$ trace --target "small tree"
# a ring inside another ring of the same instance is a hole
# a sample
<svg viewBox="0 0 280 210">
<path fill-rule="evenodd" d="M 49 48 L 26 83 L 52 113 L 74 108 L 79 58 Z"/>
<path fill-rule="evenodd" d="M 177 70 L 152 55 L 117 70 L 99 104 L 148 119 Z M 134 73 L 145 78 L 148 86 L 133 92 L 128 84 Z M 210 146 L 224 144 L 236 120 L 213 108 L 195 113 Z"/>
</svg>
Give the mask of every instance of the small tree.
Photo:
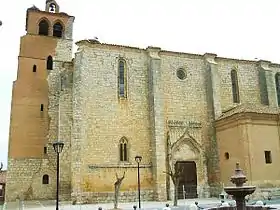
<svg viewBox="0 0 280 210">
<path fill-rule="evenodd" d="M 118 201 L 120 189 L 120 187 L 124 178 L 125 178 L 125 172 L 124 172 L 122 177 L 119 178 L 117 172 L 116 175 L 116 179 L 117 179 L 115 183 L 114 182 L 115 194 L 114 205 L 114 209 L 117 209 L 118 207 Z"/>
<path fill-rule="evenodd" d="M 163 172 L 165 173 L 170 177 L 174 186 L 174 196 L 173 205 L 176 206 L 178 205 L 178 188 L 180 180 L 182 173 L 183 173 L 182 168 L 176 167 L 172 156 L 172 153 L 174 145 L 178 142 L 180 138 L 173 143 L 171 143 L 169 136 L 168 134 L 167 137 L 167 163 L 168 161 L 167 168 L 168 172 Z"/>
</svg>

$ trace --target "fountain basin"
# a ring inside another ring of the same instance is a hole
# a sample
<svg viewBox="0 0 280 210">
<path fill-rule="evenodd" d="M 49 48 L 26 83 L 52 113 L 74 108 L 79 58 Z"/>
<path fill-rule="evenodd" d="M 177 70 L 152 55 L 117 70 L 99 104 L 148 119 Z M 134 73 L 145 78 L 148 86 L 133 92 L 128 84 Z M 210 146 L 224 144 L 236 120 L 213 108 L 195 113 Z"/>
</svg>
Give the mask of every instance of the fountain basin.
<svg viewBox="0 0 280 210">
<path fill-rule="evenodd" d="M 243 186 L 239 187 L 233 186 L 231 187 L 224 187 L 225 192 L 230 195 L 233 195 L 235 197 L 246 197 L 244 196 L 249 195 L 253 193 L 255 193 L 253 192 L 257 189 L 256 188 L 255 186 Z"/>
</svg>

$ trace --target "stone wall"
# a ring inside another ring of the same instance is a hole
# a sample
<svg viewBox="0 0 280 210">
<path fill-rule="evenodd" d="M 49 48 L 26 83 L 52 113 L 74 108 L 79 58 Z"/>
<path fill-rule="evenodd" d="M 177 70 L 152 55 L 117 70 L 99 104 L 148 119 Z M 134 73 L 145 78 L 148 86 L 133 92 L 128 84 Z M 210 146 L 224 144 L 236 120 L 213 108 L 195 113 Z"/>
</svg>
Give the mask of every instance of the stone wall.
<svg viewBox="0 0 280 210">
<path fill-rule="evenodd" d="M 268 94 L 269 107 L 277 107 L 275 80 L 275 75 L 279 70 L 279 64 L 272 64 L 267 61 L 254 61 L 240 60 L 221 58 L 216 58 L 218 70 L 220 76 L 221 90 L 222 110 L 225 111 L 235 106 L 232 99 L 232 90 L 230 73 L 233 69 L 237 70 L 240 98 L 240 103 L 252 103 L 261 104 L 261 94 Z M 260 71 L 264 71 L 266 81 L 265 81 L 267 88 L 267 93 L 261 93 L 262 89 L 259 82 L 259 75 Z"/>
<path fill-rule="evenodd" d="M 77 196 L 82 204 L 91 203 L 112 203 L 112 209 L 113 207 L 114 197 L 114 193 L 112 192 L 85 192 Z M 119 202 L 137 202 L 138 200 L 138 192 L 136 191 L 121 191 L 119 195 Z M 152 190 L 142 190 L 140 194 L 141 194 L 141 200 L 146 201 L 154 201 L 154 191 Z M 75 200 L 71 201 L 74 203 L 77 201 Z"/>
<path fill-rule="evenodd" d="M 18 198 L 26 200 L 39 199 L 45 200 L 46 199 L 53 199 L 55 196 L 56 177 L 55 173 L 55 169 L 52 163 L 47 159 L 33 159 L 19 160 L 9 159 L 9 170 L 7 174 L 8 186 L 9 186 L 6 190 L 6 201 L 14 201 Z M 42 185 L 42 178 L 44 174 L 49 174 L 49 181 L 50 181 L 48 185 Z"/>
<path fill-rule="evenodd" d="M 49 107 L 48 111 L 50 122 L 49 120 L 48 151 L 48 155 L 51 160 L 56 164 L 56 155 L 53 148 L 52 143 L 56 141 L 61 141 L 65 144 L 62 152 L 60 156 L 60 193 L 63 199 L 70 199 L 71 191 L 71 139 L 72 117 L 72 92 L 73 70 L 73 65 L 71 61 L 72 47 L 72 40 L 60 40 L 57 45 L 56 52 L 54 59 L 54 66 L 53 70 L 49 73 L 48 77 L 49 89 Z"/>
<path fill-rule="evenodd" d="M 113 187 L 115 180 L 115 173 L 122 174 L 124 170 L 126 171 L 125 180 L 123 181 L 122 188 L 127 189 L 134 189 L 137 183 L 136 174 L 137 176 L 136 164 L 134 157 L 140 154 L 143 158 L 140 166 L 150 165 L 151 161 L 151 155 L 150 127 L 148 107 L 148 85 L 146 56 L 144 51 L 124 48 L 120 50 L 116 50 L 105 47 L 101 48 L 90 45 L 80 45 L 75 62 L 73 96 L 73 137 L 72 144 L 73 152 L 72 165 L 73 199 L 79 194 L 83 194 L 88 191 L 95 192 L 108 192 L 108 187 L 113 193 Z M 122 98 L 118 97 L 118 63 L 119 59 L 125 60 L 128 81 L 127 86 L 127 98 Z M 119 144 L 122 137 L 126 137 L 128 141 L 128 161 L 124 162 L 120 162 Z M 141 170 L 141 181 L 144 188 L 151 189 L 152 187 L 151 179 L 152 173 L 150 169 Z M 95 170 L 89 170 L 90 165 L 98 168 L 98 172 Z M 91 185 L 90 190 L 85 187 L 85 181 Z"/>
</svg>

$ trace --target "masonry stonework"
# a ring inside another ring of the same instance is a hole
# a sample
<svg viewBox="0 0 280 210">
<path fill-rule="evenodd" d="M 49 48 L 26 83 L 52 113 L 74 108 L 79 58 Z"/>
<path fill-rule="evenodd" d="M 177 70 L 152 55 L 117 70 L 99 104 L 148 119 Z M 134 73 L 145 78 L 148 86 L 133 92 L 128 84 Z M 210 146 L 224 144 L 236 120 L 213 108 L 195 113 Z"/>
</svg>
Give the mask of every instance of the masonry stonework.
<svg viewBox="0 0 280 210">
<path fill-rule="evenodd" d="M 6 201 L 13 201 L 18 198 L 27 199 L 54 199 L 56 190 L 56 156 L 52 144 L 56 140 L 64 142 L 64 148 L 60 158 L 60 192 L 62 200 L 71 200 L 76 203 L 112 202 L 114 198 L 114 184 L 117 176 L 125 175 L 120 191 L 120 201 L 137 201 L 137 164 L 134 159 L 137 154 L 143 156 L 140 166 L 141 196 L 143 200 L 165 200 L 173 198 L 174 188 L 171 178 L 166 172 L 173 170 L 178 162 L 187 167 L 189 163 L 195 166 L 182 175 L 178 191 L 183 196 L 183 189 L 187 191 L 187 196 L 206 197 L 218 195 L 221 191 L 221 184 L 228 184 L 235 163 L 239 161 L 247 174 L 250 184 L 256 184 L 259 189 L 270 186 L 279 187 L 279 169 L 275 169 L 280 160 L 279 151 L 279 112 L 277 100 L 276 73 L 280 71 L 280 65 L 265 61 L 253 61 L 223 58 L 211 53 L 202 55 L 165 51 L 160 48 L 150 46 L 145 49 L 102 43 L 97 40 L 82 40 L 76 43 L 78 50 L 72 59 L 73 17 L 59 11 L 49 12 L 50 0 L 46 4 L 46 11 L 41 11 L 35 6 L 27 10 L 27 34 L 21 38 L 21 46 L 17 79 L 14 83 L 12 99 L 6 196 Z M 49 25 L 48 29 L 42 31 L 38 25 L 44 19 Z M 268 163 L 264 156 L 264 151 L 272 153 L 272 162 Z M 232 69 L 237 73 L 237 83 L 232 78 Z M 42 182 L 44 174 L 48 176 L 48 184 Z M 233 94 L 238 95 L 238 101 L 233 102 Z M 61 28 L 52 28 L 56 23 L 60 23 Z M 52 56 L 50 70 L 49 63 L 48 56 Z M 37 71 L 32 71 L 33 65 L 37 65 Z M 125 147 L 120 143 L 125 138 Z M 55 1 L 50 1 L 59 7 Z"/>
</svg>

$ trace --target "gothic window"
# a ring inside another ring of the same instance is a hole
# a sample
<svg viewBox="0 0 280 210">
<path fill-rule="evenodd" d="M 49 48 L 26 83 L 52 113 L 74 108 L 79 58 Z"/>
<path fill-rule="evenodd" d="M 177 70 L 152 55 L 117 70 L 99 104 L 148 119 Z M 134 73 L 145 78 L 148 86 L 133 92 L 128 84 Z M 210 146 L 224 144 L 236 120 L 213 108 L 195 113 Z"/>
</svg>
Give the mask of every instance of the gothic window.
<svg viewBox="0 0 280 210">
<path fill-rule="evenodd" d="M 126 64 L 124 60 L 120 60 L 118 64 L 118 81 L 119 97 L 127 98 L 126 97 Z"/>
<path fill-rule="evenodd" d="M 239 89 L 238 82 L 237 72 L 236 70 L 232 70 L 231 73 L 232 90 L 233 102 L 236 103 L 240 103 L 239 93 Z"/>
<path fill-rule="evenodd" d="M 53 27 L 53 35 L 54 37 L 58 37 L 61 38 L 63 33 L 63 26 L 58 22 L 54 24 Z"/>
<path fill-rule="evenodd" d="M 49 36 L 48 35 L 49 29 L 49 25 L 47 21 L 45 20 L 41 20 L 39 24 L 39 35 Z"/>
<path fill-rule="evenodd" d="M 35 65 L 33 65 L 33 72 L 36 72 L 37 70 L 37 66 Z"/>
<path fill-rule="evenodd" d="M 278 105 L 280 108 L 280 73 L 278 73 L 280 72 L 276 73 L 275 78 L 276 89 L 277 99 Z"/>
<path fill-rule="evenodd" d="M 269 101 L 268 94 L 267 86 L 266 77 L 265 70 L 261 69 L 259 71 L 259 80 L 260 94 L 261 104 L 265 105 L 269 105 Z"/>
<path fill-rule="evenodd" d="M 127 146 L 128 142 L 126 138 L 124 136 L 122 139 L 121 137 L 120 143 L 120 147 L 119 145 L 120 151 L 120 161 L 128 161 L 128 155 L 127 148 L 128 150 Z"/>
<path fill-rule="evenodd" d="M 52 70 L 53 68 L 53 60 L 52 56 L 48 56 L 47 61 L 47 70 Z"/>
<path fill-rule="evenodd" d="M 43 184 L 49 184 L 49 177 L 46 173 L 44 176 L 43 174 L 42 183 Z"/>
</svg>

